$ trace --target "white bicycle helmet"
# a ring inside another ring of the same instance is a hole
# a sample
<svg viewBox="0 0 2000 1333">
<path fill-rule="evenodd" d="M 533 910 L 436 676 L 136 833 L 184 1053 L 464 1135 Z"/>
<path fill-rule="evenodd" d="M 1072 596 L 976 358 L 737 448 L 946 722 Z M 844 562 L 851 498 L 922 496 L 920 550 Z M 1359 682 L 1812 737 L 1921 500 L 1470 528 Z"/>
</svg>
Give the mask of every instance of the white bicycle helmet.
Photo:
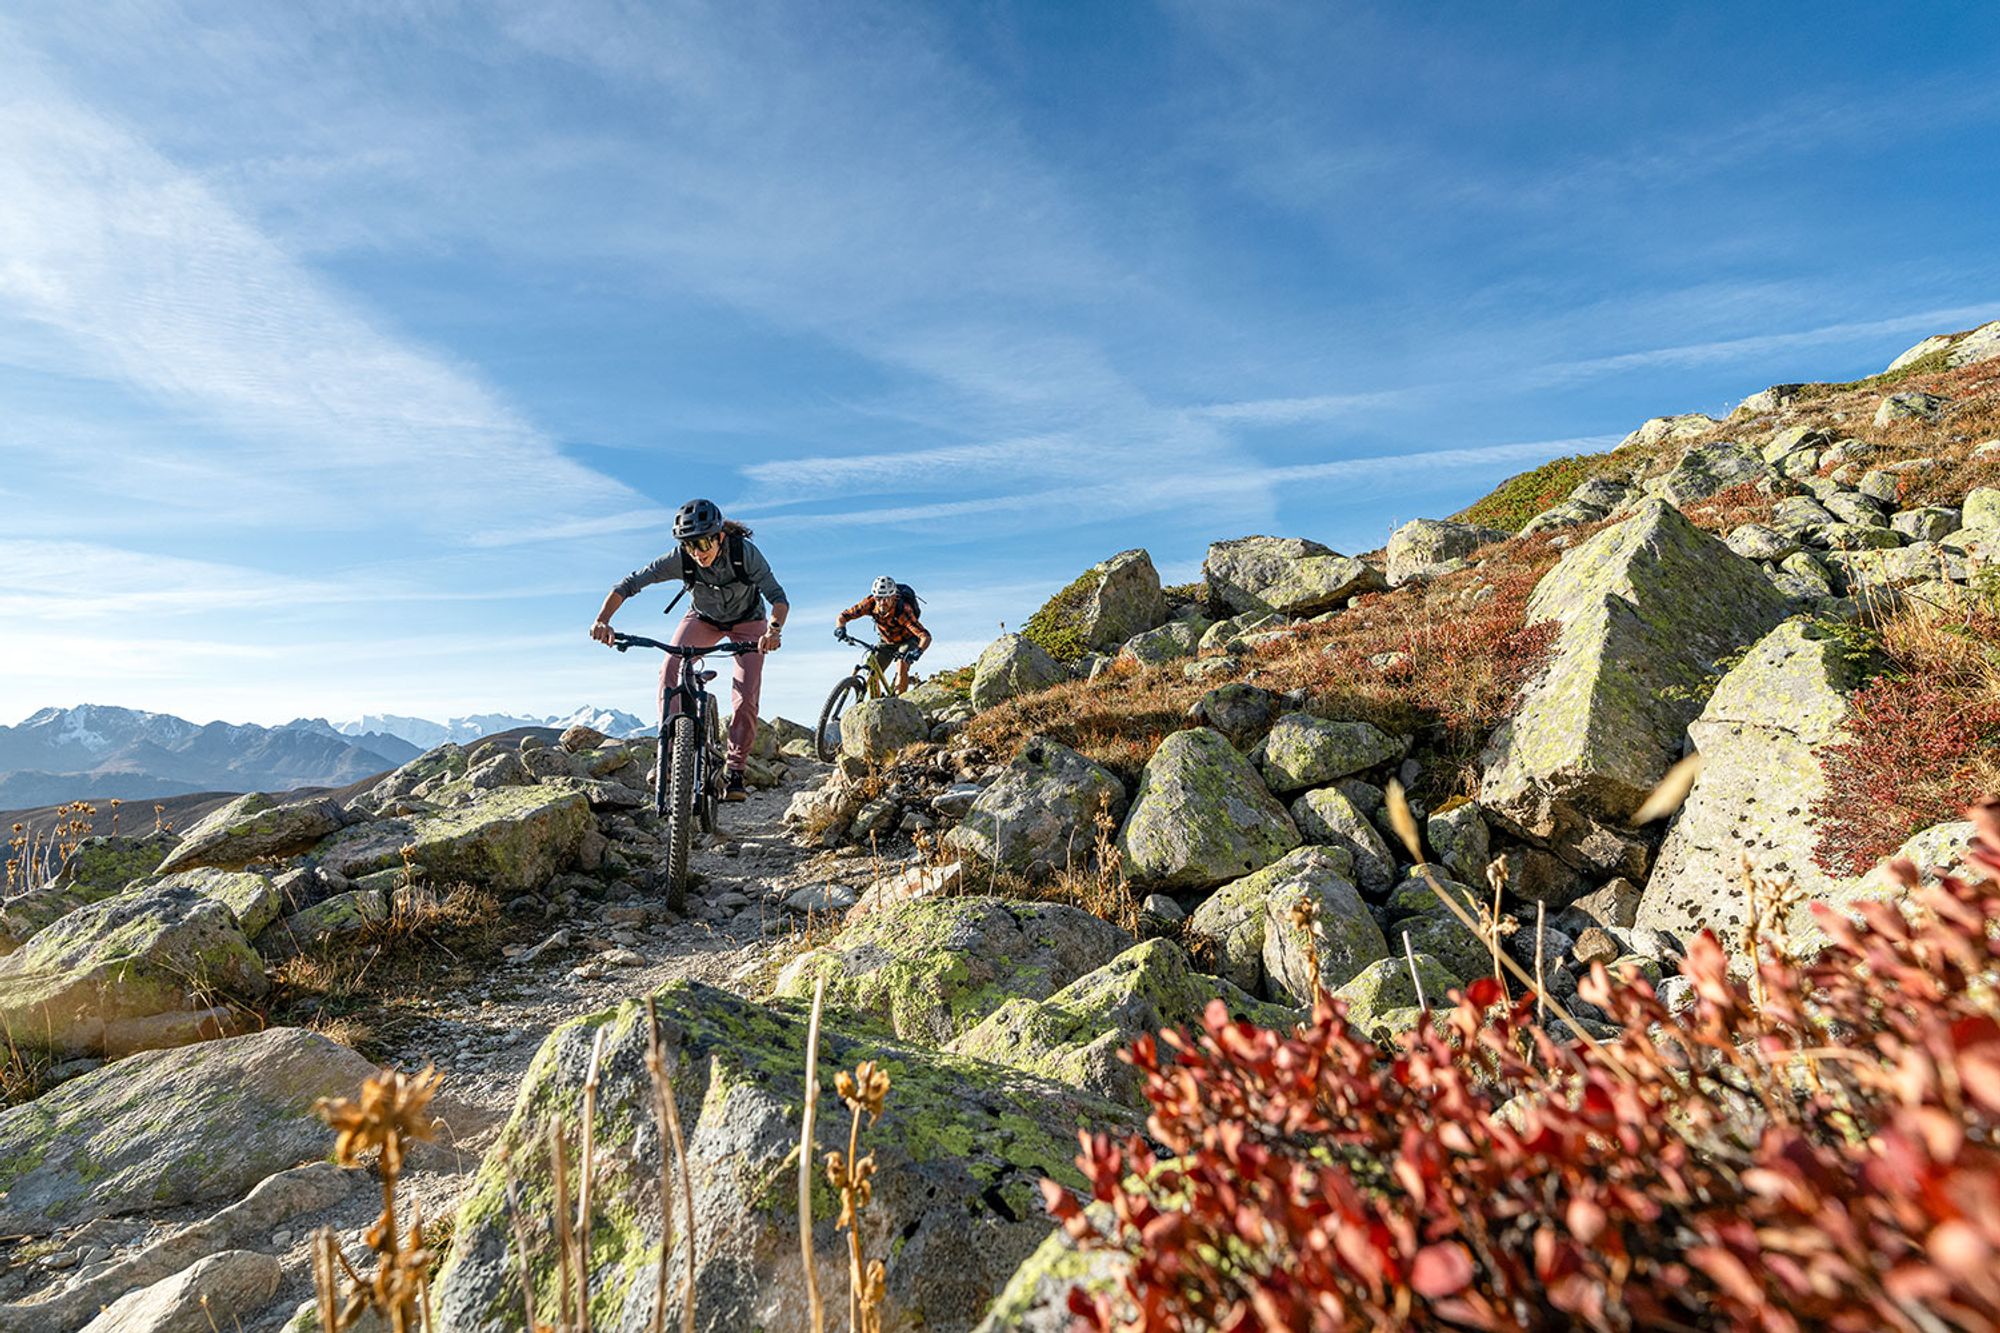
<svg viewBox="0 0 2000 1333">
<path fill-rule="evenodd" d="M 875 579 L 871 588 L 871 596 L 878 598 L 896 596 L 899 591 L 898 585 L 895 580 L 885 575 Z"/>
</svg>

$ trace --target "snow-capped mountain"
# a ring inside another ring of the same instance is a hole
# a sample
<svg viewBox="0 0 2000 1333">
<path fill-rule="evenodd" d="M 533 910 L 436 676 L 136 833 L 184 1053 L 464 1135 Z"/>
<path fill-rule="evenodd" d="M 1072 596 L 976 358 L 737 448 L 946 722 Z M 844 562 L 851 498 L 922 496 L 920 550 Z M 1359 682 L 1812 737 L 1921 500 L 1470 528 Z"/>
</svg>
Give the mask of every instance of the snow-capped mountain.
<svg viewBox="0 0 2000 1333">
<path fill-rule="evenodd" d="M 275 727 L 192 722 L 170 715 L 102 705 L 42 709 L 14 727 L 0 726 L 0 808 L 19 809 L 75 799 L 135 799 L 203 791 L 283 790 L 303 786 L 339 786 L 396 766 L 420 753 L 420 747 L 380 731 L 343 735 L 318 719 Z"/>
<path fill-rule="evenodd" d="M 644 734 L 651 730 L 648 723 L 622 710 L 584 706 L 567 715 L 534 716 L 488 713 L 452 718 L 444 722 L 398 715 L 370 715 L 332 725 L 339 734 L 353 736 L 374 732 L 397 736 L 424 750 L 450 741 L 465 744 L 489 735 L 525 727 L 546 727 L 559 730 L 580 722 L 612 736 L 623 737 Z"/>
</svg>

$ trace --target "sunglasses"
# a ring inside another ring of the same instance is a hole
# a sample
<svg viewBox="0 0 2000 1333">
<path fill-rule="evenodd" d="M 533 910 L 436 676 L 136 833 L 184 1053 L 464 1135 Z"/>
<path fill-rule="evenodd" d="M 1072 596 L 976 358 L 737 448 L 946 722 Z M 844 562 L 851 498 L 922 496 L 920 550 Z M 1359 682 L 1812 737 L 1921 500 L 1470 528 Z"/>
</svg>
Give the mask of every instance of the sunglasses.
<svg viewBox="0 0 2000 1333">
<path fill-rule="evenodd" d="M 689 549 L 695 551 L 705 551 L 719 546 L 721 539 L 719 535 L 711 534 L 687 539 L 682 544 Z"/>
</svg>

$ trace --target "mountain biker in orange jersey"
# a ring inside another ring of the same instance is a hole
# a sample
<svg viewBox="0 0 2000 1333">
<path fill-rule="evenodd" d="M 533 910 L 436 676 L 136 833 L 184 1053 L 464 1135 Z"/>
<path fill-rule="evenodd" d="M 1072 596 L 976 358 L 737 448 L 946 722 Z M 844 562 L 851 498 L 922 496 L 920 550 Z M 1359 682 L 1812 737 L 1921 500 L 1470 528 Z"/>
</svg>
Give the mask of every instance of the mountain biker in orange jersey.
<svg viewBox="0 0 2000 1333">
<path fill-rule="evenodd" d="M 725 520 L 717 506 L 703 498 L 684 504 L 672 520 L 676 549 L 622 579 L 607 596 L 589 635 L 600 643 L 612 643 L 611 617 L 626 600 L 648 585 L 670 580 L 682 581 L 692 593 L 692 605 L 670 638 L 675 645 L 712 646 L 726 639 L 741 643 L 756 642 L 761 651 L 734 657 L 732 711 L 728 728 L 725 801 L 744 801 L 744 770 L 755 733 L 765 654 L 778 650 L 789 607 L 784 589 L 778 584 L 764 555 L 748 540 L 752 532 L 741 523 Z M 679 682 L 682 660 L 669 654 L 663 662 L 660 684 L 663 715 L 669 694 Z M 766 598 L 771 603 L 768 622 L 762 608 Z"/>
<path fill-rule="evenodd" d="M 892 654 L 897 663 L 894 693 L 901 694 L 909 688 L 911 667 L 932 643 L 932 636 L 917 618 L 917 598 L 912 590 L 886 575 L 874 580 L 869 596 L 839 614 L 835 633 L 840 634 L 851 621 L 866 617 L 874 620 L 881 643 L 876 652 L 878 663 L 885 666 Z"/>
</svg>

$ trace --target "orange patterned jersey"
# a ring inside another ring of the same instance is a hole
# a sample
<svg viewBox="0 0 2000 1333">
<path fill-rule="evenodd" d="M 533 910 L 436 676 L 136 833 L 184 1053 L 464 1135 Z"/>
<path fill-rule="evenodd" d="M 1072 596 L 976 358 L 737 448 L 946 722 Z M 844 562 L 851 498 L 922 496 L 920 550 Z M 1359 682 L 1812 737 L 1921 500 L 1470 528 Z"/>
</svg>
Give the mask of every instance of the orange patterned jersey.
<svg viewBox="0 0 2000 1333">
<path fill-rule="evenodd" d="M 894 599 L 891 608 L 886 614 L 878 610 L 877 598 L 869 597 L 842 612 L 839 618 L 842 624 L 861 618 L 873 618 L 882 643 L 894 643 L 914 639 L 926 633 L 917 616 L 913 606 L 906 605 L 902 598 Z"/>
</svg>

